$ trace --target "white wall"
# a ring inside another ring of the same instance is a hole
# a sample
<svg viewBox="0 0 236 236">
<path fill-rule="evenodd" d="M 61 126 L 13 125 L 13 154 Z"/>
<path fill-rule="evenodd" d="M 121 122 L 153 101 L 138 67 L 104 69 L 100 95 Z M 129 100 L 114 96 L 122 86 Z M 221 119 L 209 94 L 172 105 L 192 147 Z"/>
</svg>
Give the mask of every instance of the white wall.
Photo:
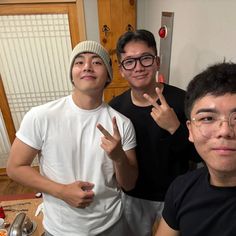
<svg viewBox="0 0 236 236">
<path fill-rule="evenodd" d="M 236 29 L 235 25 L 236 21 L 236 16 L 235 12 L 236 8 L 236 0 L 180 0 L 176 1 L 166 0 L 150 0 L 146 1 L 138 0 L 138 27 L 142 27 L 148 29 L 154 33 L 156 37 L 159 46 L 158 32 L 161 22 L 161 11 L 167 11 L 174 12 L 174 25 L 172 43 L 172 51 L 170 71 L 170 79 L 169 83 L 185 89 L 190 79 L 209 65 L 223 60 L 236 62 L 236 48 L 235 44 L 236 40 Z"/>
<path fill-rule="evenodd" d="M 153 32 L 157 40 L 157 44 L 159 45 L 158 31 L 161 25 L 161 11 L 167 11 L 174 12 L 174 25 L 172 43 L 172 52 L 170 70 L 170 76 L 169 83 L 185 89 L 189 81 L 195 75 L 204 69 L 209 65 L 223 60 L 236 62 L 236 48 L 235 44 L 236 40 L 236 0 L 149 0 L 137 0 L 137 28 L 145 28 Z M 97 1 L 93 0 L 84 0 L 85 8 L 85 13 L 87 29 L 87 39 L 99 40 L 97 5 Z"/>
<path fill-rule="evenodd" d="M 85 20 L 87 39 L 90 40 L 94 40 L 99 42 L 99 31 L 98 14 L 98 10 L 97 1 L 95 0 L 84 0 L 84 6 Z"/>
</svg>

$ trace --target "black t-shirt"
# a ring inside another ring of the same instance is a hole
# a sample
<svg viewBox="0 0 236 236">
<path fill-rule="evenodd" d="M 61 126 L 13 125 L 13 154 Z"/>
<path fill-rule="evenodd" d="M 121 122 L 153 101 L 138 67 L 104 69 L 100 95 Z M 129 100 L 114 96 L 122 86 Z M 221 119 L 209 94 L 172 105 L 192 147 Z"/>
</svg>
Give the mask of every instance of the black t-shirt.
<svg viewBox="0 0 236 236">
<path fill-rule="evenodd" d="M 163 217 L 170 227 L 181 232 L 181 236 L 236 236 L 236 187 L 216 187 L 209 184 L 209 174 L 206 167 L 203 168 L 198 169 L 179 177 L 173 182 L 168 190 L 165 201 L 165 206 L 163 212 Z"/>
<path fill-rule="evenodd" d="M 152 106 L 140 107 L 133 104 L 131 98 L 131 90 L 128 90 L 119 96 L 115 97 L 109 104 L 115 109 L 129 118 L 130 118 L 135 128 L 137 141 L 136 154 L 139 167 L 139 176 L 136 185 L 134 189 L 126 193 L 132 196 L 139 198 L 156 201 L 164 201 L 165 194 L 170 184 L 174 179 L 175 177 L 188 171 L 189 161 L 197 155 L 194 147 L 188 140 L 188 131 L 186 125 L 186 118 L 184 112 L 184 103 L 185 91 L 170 85 L 165 84 L 164 87 L 163 94 L 169 106 L 173 108 L 179 119 L 181 124 L 177 131 L 173 135 L 158 126 L 150 115 Z"/>
</svg>

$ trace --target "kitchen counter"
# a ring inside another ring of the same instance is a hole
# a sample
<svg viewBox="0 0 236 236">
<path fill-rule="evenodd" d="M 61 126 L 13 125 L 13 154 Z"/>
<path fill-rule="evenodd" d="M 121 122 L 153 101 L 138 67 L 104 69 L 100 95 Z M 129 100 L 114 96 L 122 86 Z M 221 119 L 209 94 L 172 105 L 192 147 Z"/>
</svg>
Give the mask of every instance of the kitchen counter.
<svg viewBox="0 0 236 236">
<path fill-rule="evenodd" d="M 33 199 L 11 200 L 12 201 L 1 201 L 0 204 L 3 208 L 5 213 L 5 222 L 11 224 L 15 218 L 16 215 L 20 212 L 24 212 L 30 219 L 32 221 L 36 223 L 36 228 L 33 234 L 30 235 L 35 236 L 42 236 L 44 232 L 43 226 L 42 225 L 42 221 L 43 217 L 42 212 L 37 216 L 35 216 L 35 213 L 38 207 L 42 202 L 42 198 L 35 198 Z M 9 230 L 10 226 L 6 229 Z"/>
</svg>

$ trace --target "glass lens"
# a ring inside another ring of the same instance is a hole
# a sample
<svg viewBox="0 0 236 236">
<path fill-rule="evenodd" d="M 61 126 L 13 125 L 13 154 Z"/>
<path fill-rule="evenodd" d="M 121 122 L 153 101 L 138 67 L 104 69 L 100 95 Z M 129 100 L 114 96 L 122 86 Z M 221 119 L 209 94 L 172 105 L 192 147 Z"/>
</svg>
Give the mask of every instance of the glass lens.
<svg viewBox="0 0 236 236">
<path fill-rule="evenodd" d="M 140 63 L 145 67 L 151 66 L 153 64 L 154 60 L 155 57 L 151 55 L 145 55 L 147 56 L 142 56 L 140 59 Z"/>
<path fill-rule="evenodd" d="M 232 128 L 233 126 L 235 131 L 236 129 L 236 112 L 234 112 L 230 115 L 229 120 L 229 124 Z"/>
<path fill-rule="evenodd" d="M 136 64 L 136 60 L 133 58 L 129 58 L 131 59 L 127 59 L 125 60 L 121 63 L 124 68 L 128 70 L 133 69 L 134 68 Z"/>
<path fill-rule="evenodd" d="M 199 129 L 202 135 L 208 138 L 215 137 L 222 124 L 222 122 L 227 122 L 229 126 L 234 132 L 235 135 L 236 133 L 236 112 L 232 112 L 228 118 L 229 119 L 222 119 L 218 114 L 212 113 L 203 113 L 199 114 L 191 120 L 194 122 L 194 123 Z"/>
</svg>

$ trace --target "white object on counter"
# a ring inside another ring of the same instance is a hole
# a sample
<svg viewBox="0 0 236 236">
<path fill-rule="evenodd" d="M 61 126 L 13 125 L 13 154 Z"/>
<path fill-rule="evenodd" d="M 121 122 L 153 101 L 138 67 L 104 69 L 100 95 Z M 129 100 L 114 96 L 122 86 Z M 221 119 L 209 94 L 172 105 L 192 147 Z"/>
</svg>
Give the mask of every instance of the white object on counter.
<svg viewBox="0 0 236 236">
<path fill-rule="evenodd" d="M 36 210 L 35 215 L 36 216 L 37 216 L 42 212 L 43 214 L 43 203 L 39 204 L 39 205 Z"/>
</svg>

